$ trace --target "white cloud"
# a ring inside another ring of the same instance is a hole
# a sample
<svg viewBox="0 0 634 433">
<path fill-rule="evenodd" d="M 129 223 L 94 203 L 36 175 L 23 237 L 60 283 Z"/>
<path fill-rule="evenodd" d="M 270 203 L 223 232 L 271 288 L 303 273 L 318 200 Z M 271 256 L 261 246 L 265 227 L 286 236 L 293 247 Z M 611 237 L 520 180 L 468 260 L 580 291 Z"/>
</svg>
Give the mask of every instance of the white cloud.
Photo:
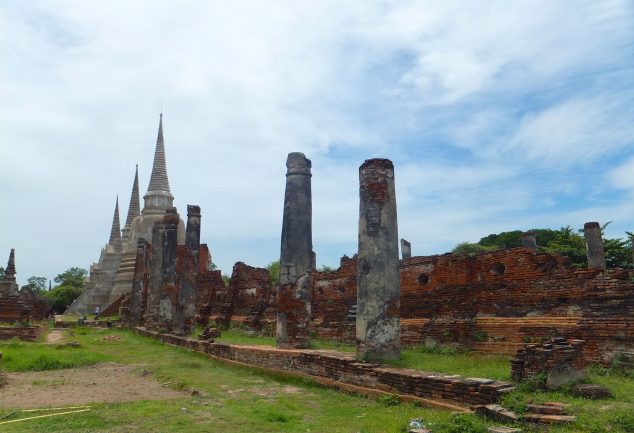
<svg viewBox="0 0 634 433">
<path fill-rule="evenodd" d="M 278 255 L 286 153 L 303 150 L 314 161 L 314 240 L 325 263 L 336 264 L 334 257 L 355 251 L 336 251 L 357 244 L 357 167 L 366 157 L 385 156 L 396 162 L 400 228 L 417 244 L 438 252 L 482 234 L 569 216 L 556 205 L 581 190 L 587 174 L 572 173 L 578 163 L 602 160 L 624 150 L 631 142 L 634 83 L 628 77 L 634 62 L 631 54 L 634 13 L 629 2 L 427 1 L 383 2 L 74 1 L 66 0 L 0 4 L 0 174 L 9 223 L 0 226 L 0 248 L 17 247 L 22 281 L 32 274 L 52 276 L 70 266 L 85 266 L 98 257 L 99 247 L 107 238 L 116 193 L 120 195 L 124 215 L 135 164 L 139 163 L 142 193 L 147 187 L 160 103 L 165 102 L 165 132 L 169 175 L 176 203 L 184 214 L 186 203 L 197 203 L 203 208 L 203 238 L 208 240 L 217 264 L 228 273 L 234 260 L 257 260 L 260 266 Z M 613 185 L 627 186 L 626 167 L 614 170 L 613 183 L 605 186 L 600 174 L 592 182 L 607 187 Z M 574 210 L 590 208 L 582 199 Z"/>
</svg>

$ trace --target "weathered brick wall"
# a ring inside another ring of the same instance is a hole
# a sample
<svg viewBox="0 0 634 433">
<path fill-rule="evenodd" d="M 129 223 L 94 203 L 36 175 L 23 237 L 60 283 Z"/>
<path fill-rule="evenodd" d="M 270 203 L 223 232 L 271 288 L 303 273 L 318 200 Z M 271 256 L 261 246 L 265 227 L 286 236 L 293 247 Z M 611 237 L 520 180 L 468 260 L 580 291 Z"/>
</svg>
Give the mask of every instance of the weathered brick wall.
<svg viewBox="0 0 634 433">
<path fill-rule="evenodd" d="M 229 285 L 229 290 L 231 297 L 231 305 L 230 316 L 223 319 L 227 322 L 232 321 L 245 324 L 256 328 L 260 327 L 262 318 L 270 299 L 272 289 L 268 269 L 249 266 L 242 262 L 237 262 L 234 265 Z"/>
<path fill-rule="evenodd" d="M 354 354 L 343 353 L 330 351 L 288 350 L 265 347 L 230 345 L 190 339 L 173 335 L 156 333 L 137 327 L 135 331 L 141 335 L 155 338 L 166 343 L 176 345 L 207 354 L 218 359 L 237 362 L 273 371 L 283 371 L 302 374 L 318 378 L 326 378 L 341 383 L 365 388 L 430 399 L 450 401 L 463 404 L 486 404 L 496 402 L 502 395 L 513 387 L 507 382 L 424 372 L 417 370 L 393 368 L 380 365 L 367 363 L 356 360 Z"/>
<path fill-rule="evenodd" d="M 202 325 L 206 325 L 212 312 L 218 292 L 226 290 L 226 286 L 222 278 L 222 274 L 220 270 L 209 270 L 209 266 L 212 262 L 209 250 L 206 244 L 201 244 L 199 250 L 199 262 L 196 293 L 196 322 Z"/>
<path fill-rule="evenodd" d="M 38 326 L 32 326 L 30 327 L 0 327 L 0 340 L 9 340 L 13 338 L 18 338 L 22 340 L 29 341 L 37 341 L 38 338 L 42 331 L 42 328 Z"/>
<path fill-rule="evenodd" d="M 312 330 L 317 337 L 327 339 L 340 339 L 351 342 L 355 340 L 355 329 L 357 294 L 357 259 L 345 256 L 341 258 L 339 269 L 329 272 L 314 272 L 312 282 Z"/>
<path fill-rule="evenodd" d="M 569 341 L 562 337 L 559 337 L 548 340 L 540 345 L 530 344 L 525 345 L 524 348 L 518 350 L 515 357 L 511 362 L 511 375 L 514 381 L 520 381 L 533 377 L 542 373 L 548 373 L 553 369 L 563 364 L 568 365 L 580 371 L 586 364 L 582 354 L 583 352 L 584 340 L 571 340 Z"/>
<path fill-rule="evenodd" d="M 50 306 L 48 301 L 42 297 L 35 294 L 32 289 L 28 286 L 23 286 L 19 293 L 20 298 L 28 309 L 31 311 L 31 320 L 41 320 L 45 319 L 50 309 Z"/>
<path fill-rule="evenodd" d="M 30 320 L 32 311 L 30 306 L 20 297 L 18 286 L 14 281 L 2 280 L 0 278 L 0 322 L 11 323 L 19 321 L 26 321 Z"/>
<path fill-rule="evenodd" d="M 558 336 L 587 340 L 583 355 L 592 362 L 609 362 L 616 352 L 634 348 L 634 285 L 631 271 L 620 269 L 602 271 L 594 269 L 573 269 L 567 266 L 567 259 L 561 256 L 538 253 L 523 247 L 477 254 L 473 256 L 448 254 L 423 257 L 414 257 L 401 261 L 401 323 L 403 344 L 421 344 L 430 339 L 441 342 L 456 342 L 486 353 L 512 354 L 525 343 Z M 354 341 L 353 307 L 356 303 L 356 260 L 344 258 L 339 269 L 329 273 L 314 272 L 313 303 L 313 327 L 318 337 Z"/>
</svg>

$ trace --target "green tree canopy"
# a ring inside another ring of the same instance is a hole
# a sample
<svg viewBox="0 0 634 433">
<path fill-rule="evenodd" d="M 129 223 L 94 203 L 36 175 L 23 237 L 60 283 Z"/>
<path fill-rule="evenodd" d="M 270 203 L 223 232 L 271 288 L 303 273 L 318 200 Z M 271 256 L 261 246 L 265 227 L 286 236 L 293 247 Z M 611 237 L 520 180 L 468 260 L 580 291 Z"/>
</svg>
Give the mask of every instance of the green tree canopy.
<svg viewBox="0 0 634 433">
<path fill-rule="evenodd" d="M 69 286 L 62 285 L 56 287 L 51 290 L 46 292 L 43 296 L 51 301 L 52 309 L 58 314 L 62 314 L 72 303 L 75 299 L 81 295 L 82 291 L 81 287 Z"/>
<path fill-rule="evenodd" d="M 83 287 L 84 280 L 88 273 L 85 269 L 80 268 L 76 267 L 73 267 L 58 275 L 53 280 L 60 286 L 71 286 L 80 288 Z"/>
<path fill-rule="evenodd" d="M 565 226 L 558 230 L 546 229 L 533 229 L 538 246 L 538 251 L 563 255 L 569 258 L 573 267 L 587 267 L 587 259 L 585 245 L 585 239 L 581 233 L 570 226 Z M 459 254 L 474 254 L 480 252 L 498 249 L 512 248 L 521 246 L 522 231 L 517 230 L 492 234 L 480 239 L 478 243 L 463 242 L 457 245 L 452 252 Z M 628 231 L 628 240 L 618 238 L 613 239 L 603 237 L 607 268 L 617 267 L 626 268 L 632 268 L 632 235 Z M 603 225 L 602 230 L 609 224 Z"/>
<path fill-rule="evenodd" d="M 40 277 L 32 276 L 27 279 L 28 285 L 34 293 L 38 294 L 42 294 L 47 291 L 47 281 L 48 281 L 46 277 Z"/>
<path fill-rule="evenodd" d="M 473 255 L 480 252 L 489 251 L 495 249 L 495 247 L 489 246 L 484 246 L 478 243 L 461 242 L 451 251 L 456 254 L 464 254 Z"/>
</svg>

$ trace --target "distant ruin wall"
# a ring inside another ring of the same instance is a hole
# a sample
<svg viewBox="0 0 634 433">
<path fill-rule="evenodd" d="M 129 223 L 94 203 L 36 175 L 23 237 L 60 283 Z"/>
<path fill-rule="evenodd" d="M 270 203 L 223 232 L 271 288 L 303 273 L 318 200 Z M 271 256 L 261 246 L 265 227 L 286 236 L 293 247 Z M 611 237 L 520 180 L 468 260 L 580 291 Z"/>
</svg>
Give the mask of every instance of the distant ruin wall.
<svg viewBox="0 0 634 433">
<path fill-rule="evenodd" d="M 565 257 L 535 252 L 525 247 L 477 254 L 473 256 L 450 254 L 411 258 L 401 261 L 401 338 L 403 344 L 412 345 L 428 342 L 459 343 L 472 349 L 487 353 L 513 354 L 526 343 L 557 336 L 585 339 L 584 356 L 589 362 L 609 363 L 615 353 L 634 348 L 634 286 L 632 271 L 621 269 L 570 269 Z M 332 272 L 315 272 L 312 292 L 314 332 L 318 338 L 334 339 L 353 342 L 356 295 L 356 260 L 343 257 L 340 269 Z"/>
</svg>

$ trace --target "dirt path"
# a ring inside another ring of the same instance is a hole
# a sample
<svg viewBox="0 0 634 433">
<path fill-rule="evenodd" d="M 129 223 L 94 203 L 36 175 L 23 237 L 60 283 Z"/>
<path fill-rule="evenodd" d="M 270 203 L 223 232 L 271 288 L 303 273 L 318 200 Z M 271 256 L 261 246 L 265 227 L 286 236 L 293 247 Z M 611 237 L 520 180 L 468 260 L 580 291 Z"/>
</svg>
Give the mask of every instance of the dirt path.
<svg viewBox="0 0 634 433">
<path fill-rule="evenodd" d="M 64 337 L 61 330 L 53 330 L 47 334 L 46 341 L 48 343 L 57 344 L 55 343 L 60 343 L 62 342 Z"/>
<path fill-rule="evenodd" d="M 87 367 L 44 372 L 12 373 L 8 374 L 9 384 L 0 390 L 0 408 L 37 408 L 49 406 L 79 405 L 97 402 L 120 402 L 140 400 L 156 400 L 183 397 L 189 393 L 164 387 L 150 375 L 144 376 L 134 371 L 134 366 L 111 363 L 103 363 Z"/>
</svg>

